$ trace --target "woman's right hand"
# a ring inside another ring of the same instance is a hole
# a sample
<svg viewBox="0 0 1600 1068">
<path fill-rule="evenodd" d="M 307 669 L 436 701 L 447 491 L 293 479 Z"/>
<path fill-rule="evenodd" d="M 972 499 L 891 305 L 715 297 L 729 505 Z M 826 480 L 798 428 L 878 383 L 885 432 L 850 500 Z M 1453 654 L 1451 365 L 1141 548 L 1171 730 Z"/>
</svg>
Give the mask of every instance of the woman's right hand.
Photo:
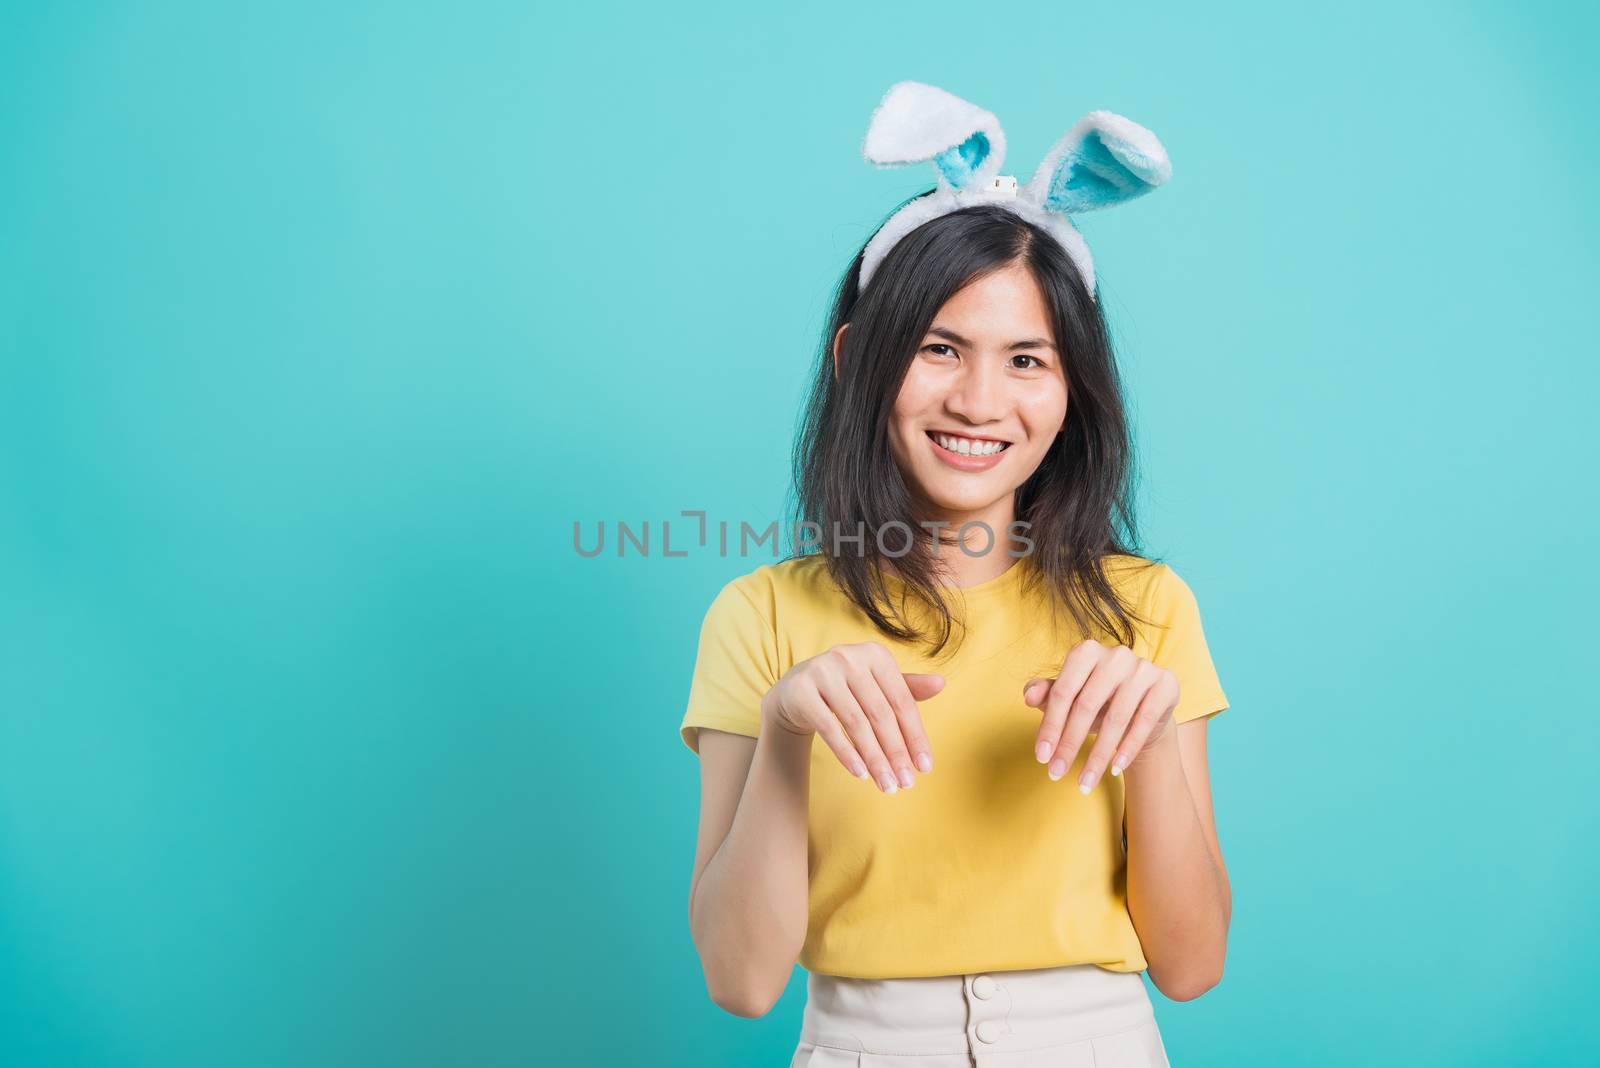
<svg viewBox="0 0 1600 1068">
<path fill-rule="evenodd" d="M 764 724 L 798 734 L 818 733 L 850 773 L 862 779 L 872 777 L 885 793 L 895 793 L 897 785 L 909 788 L 915 784 L 913 765 L 925 773 L 932 769 L 932 753 L 915 703 L 937 695 L 945 687 L 942 675 L 902 674 L 888 649 L 877 641 L 837 645 L 792 667 L 763 697 L 761 712 Z"/>
</svg>

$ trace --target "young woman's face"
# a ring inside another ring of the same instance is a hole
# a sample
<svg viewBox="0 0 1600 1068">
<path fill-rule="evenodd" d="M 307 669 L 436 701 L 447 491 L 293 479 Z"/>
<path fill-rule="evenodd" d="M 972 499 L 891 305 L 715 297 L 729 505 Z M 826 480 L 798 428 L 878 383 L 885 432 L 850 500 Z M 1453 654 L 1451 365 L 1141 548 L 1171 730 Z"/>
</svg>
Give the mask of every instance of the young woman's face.
<svg viewBox="0 0 1600 1068">
<path fill-rule="evenodd" d="M 1015 491 L 1033 474 L 1063 427 L 1068 405 L 1068 388 L 1043 294 L 1029 270 L 1015 263 L 967 285 L 940 308 L 911 363 L 892 411 L 889 436 L 895 459 L 908 484 L 934 513 L 960 523 L 977 517 L 993 523 L 1010 523 Z"/>
</svg>

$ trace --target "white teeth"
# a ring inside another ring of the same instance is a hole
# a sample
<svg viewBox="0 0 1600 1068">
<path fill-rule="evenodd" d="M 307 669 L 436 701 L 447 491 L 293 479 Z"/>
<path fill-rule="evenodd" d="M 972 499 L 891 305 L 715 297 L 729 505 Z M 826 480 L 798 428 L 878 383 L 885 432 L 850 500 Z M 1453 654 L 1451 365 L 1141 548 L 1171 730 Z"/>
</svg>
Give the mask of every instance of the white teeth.
<svg viewBox="0 0 1600 1068">
<path fill-rule="evenodd" d="M 935 441 L 948 450 L 962 455 L 987 456 L 1003 451 L 1007 444 L 1003 442 L 976 442 L 971 439 L 940 434 L 933 434 Z"/>
</svg>

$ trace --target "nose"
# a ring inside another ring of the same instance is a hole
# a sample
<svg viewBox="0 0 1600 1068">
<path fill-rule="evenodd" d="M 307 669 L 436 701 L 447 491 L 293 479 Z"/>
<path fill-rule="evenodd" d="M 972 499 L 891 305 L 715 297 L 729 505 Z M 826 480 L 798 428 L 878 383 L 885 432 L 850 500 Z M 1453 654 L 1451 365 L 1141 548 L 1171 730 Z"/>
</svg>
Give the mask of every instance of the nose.
<svg viewBox="0 0 1600 1068">
<path fill-rule="evenodd" d="M 998 420 L 1005 414 L 1006 396 L 1002 371 L 991 361 L 971 360 L 963 363 L 958 380 L 954 382 L 945 400 L 947 410 L 972 424 L 979 425 Z"/>
</svg>

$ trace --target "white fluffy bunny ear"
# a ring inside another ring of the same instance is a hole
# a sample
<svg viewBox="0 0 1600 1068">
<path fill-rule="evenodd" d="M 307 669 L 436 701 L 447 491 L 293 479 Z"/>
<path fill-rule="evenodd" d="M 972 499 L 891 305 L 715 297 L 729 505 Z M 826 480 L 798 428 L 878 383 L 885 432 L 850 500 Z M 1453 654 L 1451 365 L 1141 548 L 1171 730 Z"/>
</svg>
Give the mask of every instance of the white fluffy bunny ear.
<svg viewBox="0 0 1600 1068">
<path fill-rule="evenodd" d="M 1106 111 L 1092 111 L 1079 120 L 1048 152 L 1028 186 L 1027 195 L 1034 203 L 1059 214 L 1075 214 L 1106 208 L 1135 198 L 1166 182 L 1171 177 L 1171 165 L 1164 148 L 1152 132 L 1122 116 Z"/>
<path fill-rule="evenodd" d="M 1005 155 L 1005 137 L 995 115 L 939 88 L 914 81 L 903 81 L 892 86 L 875 109 L 862 147 L 865 160 L 882 167 L 929 161 L 935 164 L 942 185 L 955 190 L 976 187 L 997 175 Z"/>
</svg>

